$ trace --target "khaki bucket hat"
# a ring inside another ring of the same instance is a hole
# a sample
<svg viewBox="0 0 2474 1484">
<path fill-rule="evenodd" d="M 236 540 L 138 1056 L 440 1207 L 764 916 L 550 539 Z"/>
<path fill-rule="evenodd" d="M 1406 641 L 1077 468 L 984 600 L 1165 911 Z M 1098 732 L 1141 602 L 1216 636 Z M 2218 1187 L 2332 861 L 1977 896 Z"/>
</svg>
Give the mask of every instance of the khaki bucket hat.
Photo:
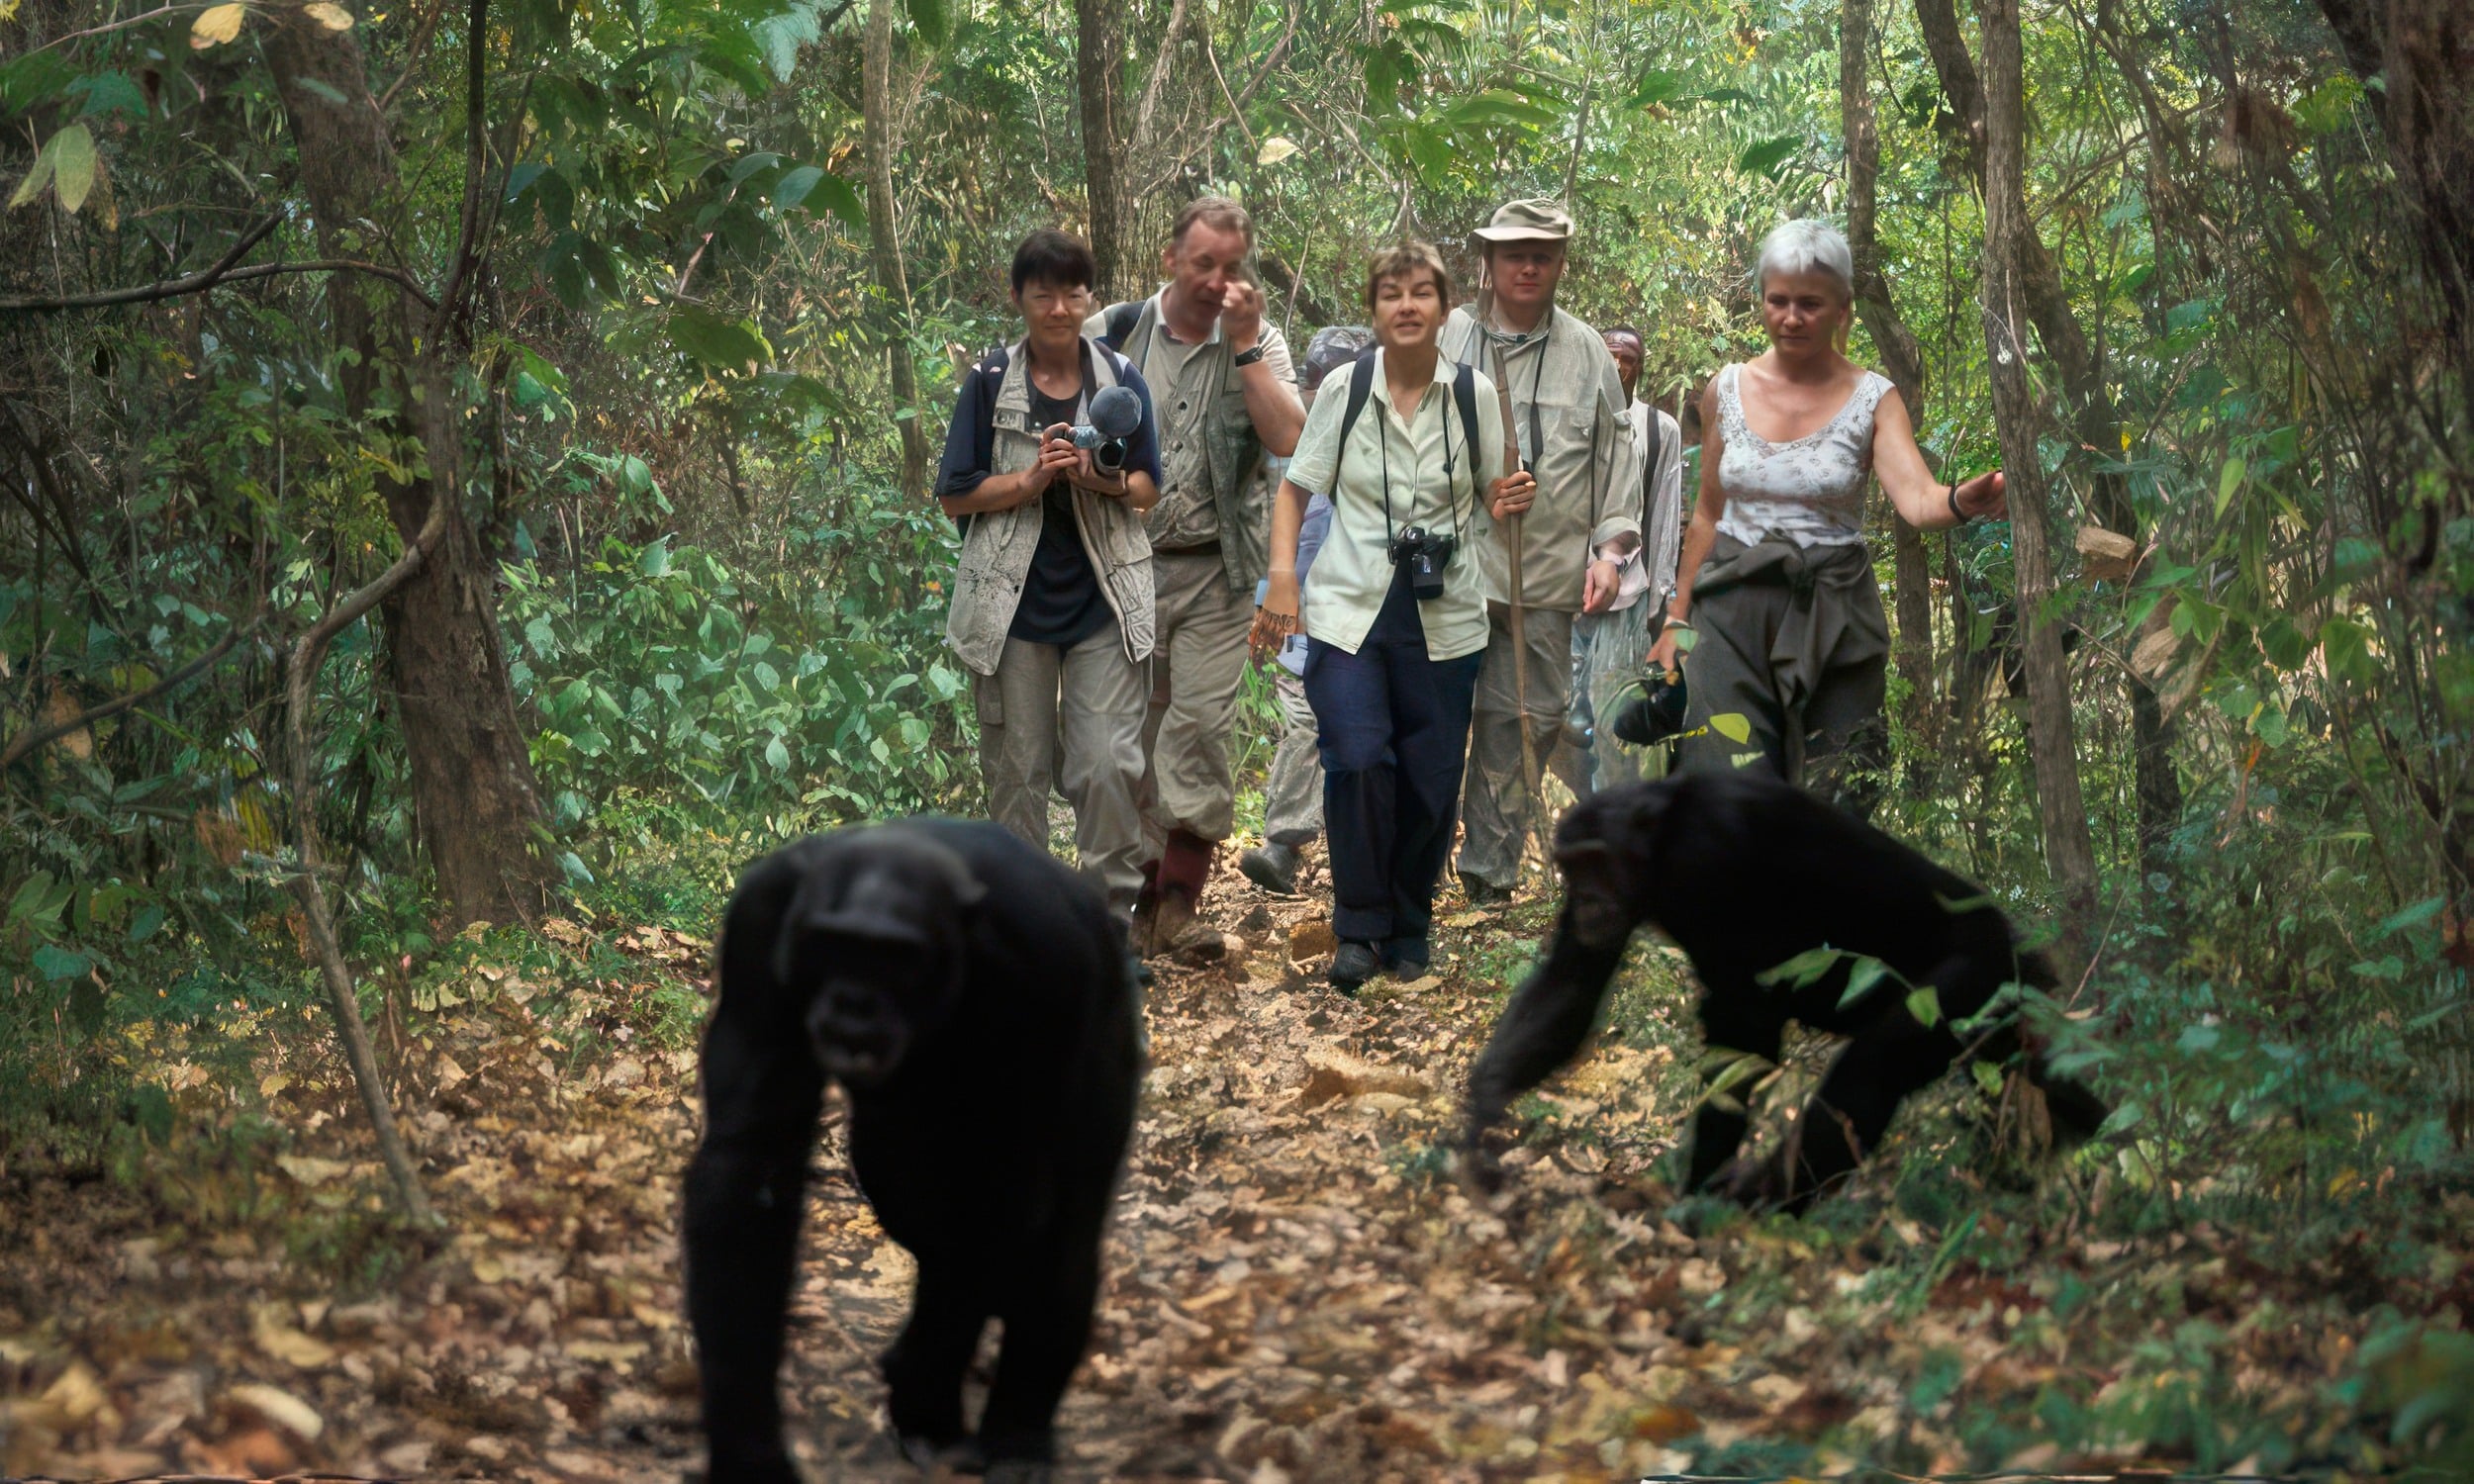
<svg viewBox="0 0 2474 1484">
<path fill-rule="evenodd" d="M 1573 233 L 1572 219 L 1562 204 L 1550 198 L 1533 198 L 1511 201 L 1494 212 L 1488 226 L 1475 230 L 1471 234 L 1473 241 L 1478 243 L 1495 243 L 1523 240 L 1568 240 Z"/>
</svg>

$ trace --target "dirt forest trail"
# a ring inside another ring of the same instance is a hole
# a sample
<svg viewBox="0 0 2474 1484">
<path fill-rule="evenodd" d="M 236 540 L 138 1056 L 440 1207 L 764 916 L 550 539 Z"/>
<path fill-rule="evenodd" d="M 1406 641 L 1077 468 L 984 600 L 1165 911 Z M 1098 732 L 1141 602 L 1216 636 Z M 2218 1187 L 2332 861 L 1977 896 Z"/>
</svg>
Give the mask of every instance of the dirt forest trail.
<svg viewBox="0 0 2474 1484">
<path fill-rule="evenodd" d="M 2124 1386 L 2125 1356 L 2208 1318 L 2249 1365 L 2261 1406 L 2297 1405 L 2341 1372 L 2374 1301 L 2417 1302 L 2344 1267 L 2267 1275 L 2205 1228 L 2134 1246 L 1969 1214 L 1936 1228 L 1902 1213 L 1873 1185 L 1836 1226 L 1728 1218 L 1696 1238 L 1661 1216 L 1672 1198 L 1651 1171 L 1685 1110 L 1678 1056 L 1695 1052 L 1669 950 L 1640 944 L 1629 974 L 1659 1033 L 1613 1035 L 1537 1102 L 1500 1210 L 1472 1202 L 1443 1159 L 1467 1067 L 1547 920 L 1544 901 L 1481 914 L 1445 904 L 1435 975 L 1342 1000 L 1304 973 L 1329 941 L 1314 902 L 1267 898 L 1229 872 L 1204 898 L 1220 959 L 1165 966 L 1150 1000 L 1154 1070 L 1113 1228 L 1093 1352 L 1066 1403 L 1069 1480 L 1609 1480 L 1681 1470 L 1714 1447 L 1747 1464 L 1774 1446 L 1882 1447 L 1945 1469 L 1967 1464 L 1951 1420 L 1971 1407 L 2031 1412 L 2046 1389 Z M 399 1092 L 448 1229 L 433 1251 L 376 1284 L 317 1275 L 357 1261 L 336 1215 L 373 1206 L 379 1177 L 323 1035 L 265 1035 L 251 1077 L 296 1135 L 257 1163 L 165 1147 L 150 1178 L 66 1182 L 0 1171 L 15 1218 L 0 1225 L 0 1476 L 134 1477 L 183 1470 L 252 1477 L 317 1468 L 374 1477 L 673 1482 L 699 1462 L 675 1237 L 678 1179 L 695 1136 L 694 1054 L 632 1042 L 617 1010 L 629 985 L 542 1017 L 521 974 L 481 966 Z M 880 1434 L 876 1359 L 904 1312 L 910 1270 L 850 1184 L 834 1115 L 817 1161 L 785 1381 L 794 1438 L 813 1480 L 908 1479 Z M 691 981 L 707 974 L 707 943 L 648 926 L 613 934 L 631 967 Z M 2016 1468 L 2132 1462 L 2027 1444 Z M 1992 1236 L 2026 1258 L 1990 1268 L 1971 1254 Z M 2285 1307 L 2270 1324 L 2237 1324 L 2272 1286 Z M 2418 1300 L 2467 1302 L 2449 1268 Z"/>
</svg>

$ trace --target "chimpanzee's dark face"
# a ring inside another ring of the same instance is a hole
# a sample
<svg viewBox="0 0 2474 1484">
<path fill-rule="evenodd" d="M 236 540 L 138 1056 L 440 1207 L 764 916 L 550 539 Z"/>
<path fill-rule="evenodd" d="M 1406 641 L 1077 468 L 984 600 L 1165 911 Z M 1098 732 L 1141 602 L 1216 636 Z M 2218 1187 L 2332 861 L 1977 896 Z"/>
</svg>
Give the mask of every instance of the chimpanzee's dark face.
<svg viewBox="0 0 2474 1484">
<path fill-rule="evenodd" d="M 1639 904 L 1647 899 L 1646 884 L 1654 865 L 1658 819 L 1664 808 L 1665 790 L 1653 784 L 1645 788 L 1617 788 L 1576 805 L 1558 828 L 1554 856 L 1565 882 L 1565 903 L 1572 931 L 1582 945 L 1596 949 L 1619 945 L 1644 918 Z"/>
<path fill-rule="evenodd" d="M 881 837 L 862 839 L 843 857 L 823 864 L 799 889 L 777 950 L 777 971 L 786 982 L 813 993 L 805 1021 L 813 1054 L 825 1073 L 853 1089 L 878 1086 L 895 1074 L 915 1043 L 950 1020 L 961 992 L 961 947 L 968 930 L 967 914 L 984 892 L 958 858 L 928 843 Z"/>
</svg>

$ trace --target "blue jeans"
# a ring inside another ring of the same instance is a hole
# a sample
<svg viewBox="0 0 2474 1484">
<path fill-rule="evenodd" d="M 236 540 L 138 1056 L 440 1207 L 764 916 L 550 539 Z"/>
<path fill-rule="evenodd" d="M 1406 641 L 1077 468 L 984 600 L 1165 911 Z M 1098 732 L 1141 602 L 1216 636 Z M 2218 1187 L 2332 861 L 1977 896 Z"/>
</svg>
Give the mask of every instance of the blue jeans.
<svg viewBox="0 0 2474 1484">
<path fill-rule="evenodd" d="M 1335 899 L 1333 929 L 1340 940 L 1380 944 L 1423 941 L 1431 925 L 1433 890 L 1452 844 L 1481 652 L 1447 661 L 1429 660 L 1415 600 L 1398 574 L 1366 640 L 1354 655 L 1310 636 L 1303 683 L 1319 729 L 1324 782 L 1324 821 Z"/>
</svg>

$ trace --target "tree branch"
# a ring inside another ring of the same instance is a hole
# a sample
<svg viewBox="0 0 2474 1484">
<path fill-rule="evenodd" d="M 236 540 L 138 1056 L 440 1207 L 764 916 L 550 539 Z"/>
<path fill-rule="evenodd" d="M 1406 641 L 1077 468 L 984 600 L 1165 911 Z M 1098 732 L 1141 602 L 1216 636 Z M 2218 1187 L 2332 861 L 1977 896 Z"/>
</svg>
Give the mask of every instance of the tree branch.
<svg viewBox="0 0 2474 1484">
<path fill-rule="evenodd" d="M 86 709 L 73 718 L 21 733 L 0 750 L 0 773 L 53 741 L 181 687 L 207 672 L 237 645 L 240 639 L 255 630 L 263 611 L 232 626 L 222 638 L 195 659 L 149 686 Z"/>
<path fill-rule="evenodd" d="M 466 160 L 458 238 L 447 281 L 432 309 L 432 342 L 438 340 L 447 321 L 456 314 L 477 256 L 482 210 L 482 188 L 486 178 L 487 132 L 486 123 L 486 52 L 489 0 L 469 0 L 466 56 Z"/>
<path fill-rule="evenodd" d="M 351 259 L 316 259 L 307 261 L 256 264 L 230 270 L 208 278 L 204 272 L 158 283 L 54 299 L 0 299 L 0 311 L 52 312 L 149 302 L 203 292 L 229 284 L 288 274 L 315 272 L 359 272 L 389 280 L 408 291 L 426 307 L 435 308 L 435 302 L 408 271 L 398 266 Z"/>
<path fill-rule="evenodd" d="M 215 264 L 182 277 L 136 289 L 110 290 L 91 294 L 53 298 L 26 298 L 0 299 L 0 311 L 38 311 L 93 307 L 149 300 L 202 291 L 227 276 L 245 254 L 282 223 L 282 213 L 270 215 L 246 231 Z"/>
<path fill-rule="evenodd" d="M 451 507 L 441 488 L 433 492 L 426 521 L 399 558 L 380 576 L 342 600 L 299 637 L 292 650 L 287 681 L 287 738 L 298 871 L 289 883 L 303 910 L 307 932 L 353 1074 L 403 1210 L 416 1222 L 428 1226 L 435 1220 L 390 1107 L 358 1006 L 357 994 L 321 882 L 321 859 L 315 815 L 316 780 L 310 729 L 314 683 L 325 649 L 336 634 L 361 618 L 420 569 L 446 530 Z"/>
</svg>

